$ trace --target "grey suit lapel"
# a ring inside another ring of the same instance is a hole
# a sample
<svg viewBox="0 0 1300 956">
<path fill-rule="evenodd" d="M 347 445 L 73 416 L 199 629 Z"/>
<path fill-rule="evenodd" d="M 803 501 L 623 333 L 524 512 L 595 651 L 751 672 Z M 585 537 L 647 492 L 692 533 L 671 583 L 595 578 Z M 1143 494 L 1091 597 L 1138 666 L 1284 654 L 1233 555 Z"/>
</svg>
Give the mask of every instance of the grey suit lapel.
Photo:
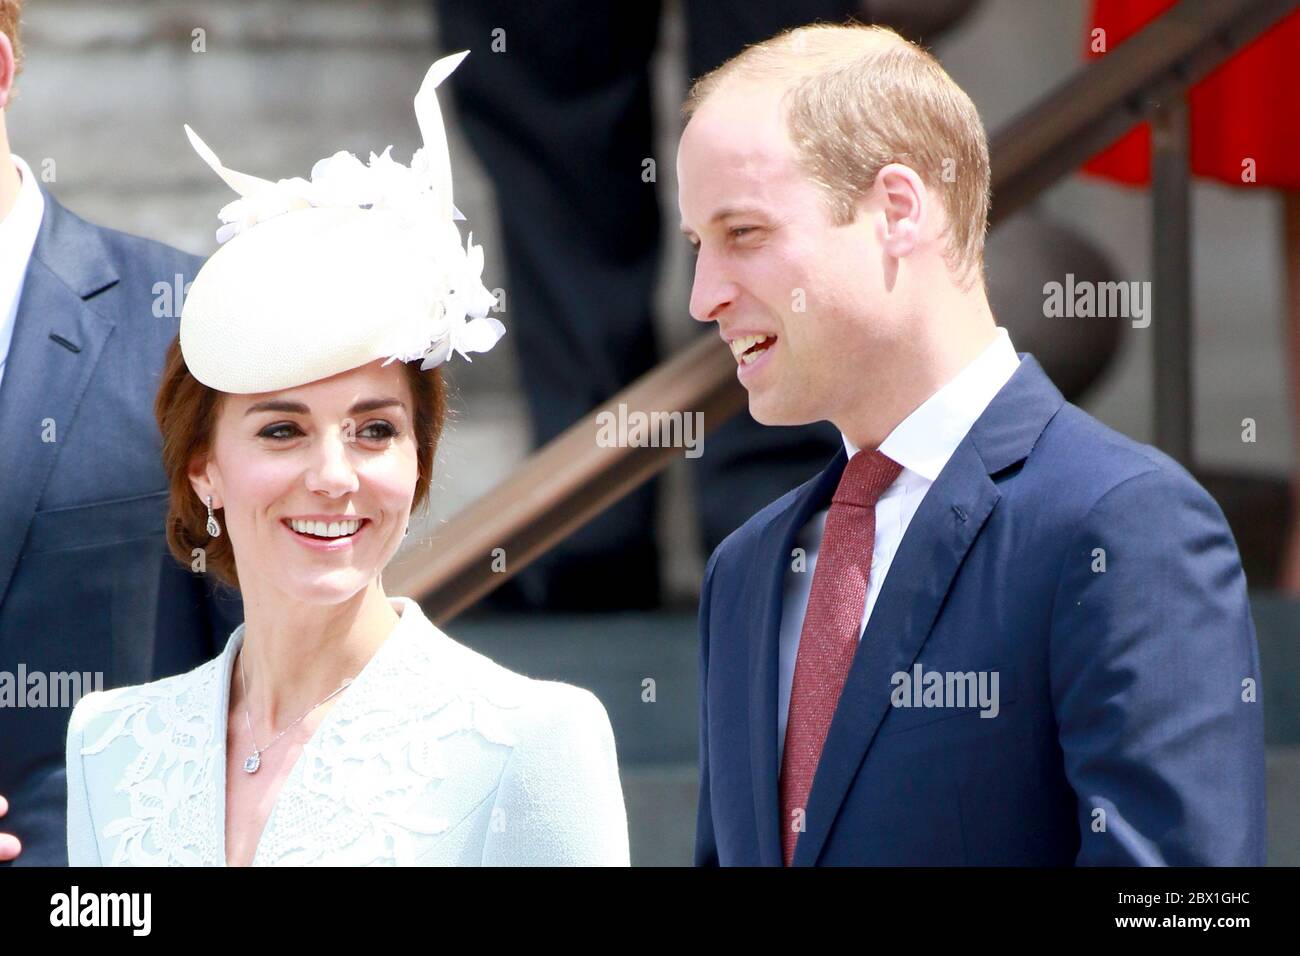
<svg viewBox="0 0 1300 956">
<path fill-rule="evenodd" d="M 0 385 L 0 438 L 6 450 L 0 457 L 0 587 L 0 605 L 5 599 L 36 507 L 107 340 L 116 321 L 96 311 L 87 300 L 118 281 L 95 228 L 68 212 L 47 194 L 44 216 L 26 275 L 5 372 Z"/>
</svg>

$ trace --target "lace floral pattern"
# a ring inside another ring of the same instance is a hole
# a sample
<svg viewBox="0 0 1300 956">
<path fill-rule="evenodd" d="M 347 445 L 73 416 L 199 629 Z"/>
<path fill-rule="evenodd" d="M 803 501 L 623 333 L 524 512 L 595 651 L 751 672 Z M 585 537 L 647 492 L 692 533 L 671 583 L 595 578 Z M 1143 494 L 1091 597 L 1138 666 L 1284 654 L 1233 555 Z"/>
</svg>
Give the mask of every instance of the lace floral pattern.
<svg viewBox="0 0 1300 956">
<path fill-rule="evenodd" d="M 211 701 L 216 695 L 220 658 L 183 677 L 175 677 L 137 688 L 108 692 L 95 709 L 109 721 L 82 747 L 82 757 L 100 754 L 123 737 L 139 748 L 113 789 L 127 796 L 129 814 L 113 820 L 103 827 L 102 837 L 118 841 L 108 865 L 220 865 L 219 849 L 205 839 L 204 826 L 215 815 L 217 742 L 213 738 L 216 729 L 211 720 Z"/>
<path fill-rule="evenodd" d="M 317 728 L 282 785 L 256 850 L 253 865 L 397 865 L 414 863 L 430 846 L 491 796 L 517 738 L 518 720 L 538 683 L 516 675 L 451 640 L 427 622 L 414 602 L 403 601 L 402 621 Z M 85 727 L 80 750 L 88 782 L 111 786 L 115 799 L 92 793 L 92 807 L 114 807 L 109 819 L 94 822 L 105 865 L 224 865 L 226 722 L 231 669 L 244 635 L 241 625 L 220 657 L 182 676 L 84 698 L 73 721 Z M 91 765 L 98 757 L 108 769 L 125 760 L 116 780 L 102 779 Z"/>
</svg>

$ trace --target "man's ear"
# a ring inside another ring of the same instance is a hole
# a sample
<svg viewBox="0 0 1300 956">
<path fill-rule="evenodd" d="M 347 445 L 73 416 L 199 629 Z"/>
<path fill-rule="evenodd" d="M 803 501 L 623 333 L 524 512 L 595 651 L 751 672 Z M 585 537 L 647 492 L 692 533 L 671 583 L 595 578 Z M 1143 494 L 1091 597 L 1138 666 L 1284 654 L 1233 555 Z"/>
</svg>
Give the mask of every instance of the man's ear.
<svg viewBox="0 0 1300 956">
<path fill-rule="evenodd" d="M 8 105 L 11 98 L 13 84 L 16 77 L 16 63 L 14 51 L 11 39 L 7 34 L 0 32 L 0 110 L 5 109 Z"/>
<path fill-rule="evenodd" d="M 895 259 L 910 255 L 918 245 L 925 217 L 929 211 L 928 195 L 924 184 L 919 176 L 912 168 L 900 163 L 890 163 L 881 168 L 877 176 L 875 188 L 880 194 L 884 216 L 879 238 L 886 253 Z"/>
</svg>

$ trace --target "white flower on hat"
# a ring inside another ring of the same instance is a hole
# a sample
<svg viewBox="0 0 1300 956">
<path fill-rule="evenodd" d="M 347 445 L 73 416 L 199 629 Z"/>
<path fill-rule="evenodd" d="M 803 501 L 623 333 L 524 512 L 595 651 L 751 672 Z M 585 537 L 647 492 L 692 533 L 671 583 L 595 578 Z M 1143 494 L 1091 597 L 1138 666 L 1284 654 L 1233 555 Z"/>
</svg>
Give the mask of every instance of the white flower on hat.
<svg viewBox="0 0 1300 956">
<path fill-rule="evenodd" d="M 469 55 L 467 50 L 441 59 L 431 66 L 415 99 L 415 110 L 424 145 L 416 150 L 408 167 L 391 158 L 391 145 L 380 154 L 370 153 L 368 165 L 344 150 L 315 163 L 307 180 L 297 177 L 273 182 L 229 169 L 187 124 L 184 129 L 198 155 L 241 197 L 220 209 L 217 241 L 223 243 L 267 220 L 301 209 L 320 207 L 346 207 L 393 210 L 411 227 L 411 240 L 427 247 L 430 261 L 428 311 L 417 328 L 413 322 L 389 333 L 383 344 L 386 362 L 422 360 L 421 369 L 432 369 L 457 352 L 470 362 L 469 352 L 488 352 L 505 333 L 504 324 L 487 314 L 497 300 L 482 283 L 483 251 L 469 238 L 463 247 L 455 221 L 464 218 L 452 203 L 451 167 L 444 125 L 434 89 Z"/>
</svg>

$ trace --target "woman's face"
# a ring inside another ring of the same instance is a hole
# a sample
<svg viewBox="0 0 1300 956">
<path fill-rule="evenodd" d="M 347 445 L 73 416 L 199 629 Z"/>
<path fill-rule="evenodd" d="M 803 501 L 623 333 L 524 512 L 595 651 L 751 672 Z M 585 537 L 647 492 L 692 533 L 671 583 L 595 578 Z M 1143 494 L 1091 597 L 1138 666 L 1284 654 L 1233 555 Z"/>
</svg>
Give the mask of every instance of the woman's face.
<svg viewBox="0 0 1300 956">
<path fill-rule="evenodd" d="M 276 392 L 223 396 L 208 461 L 197 463 L 190 479 L 202 499 L 211 493 L 213 508 L 224 507 L 223 533 L 230 537 L 242 591 L 247 599 L 257 592 L 311 604 L 342 603 L 373 582 L 398 549 L 405 533 L 418 477 L 413 397 L 402 365 L 376 362 L 306 385 Z"/>
</svg>

